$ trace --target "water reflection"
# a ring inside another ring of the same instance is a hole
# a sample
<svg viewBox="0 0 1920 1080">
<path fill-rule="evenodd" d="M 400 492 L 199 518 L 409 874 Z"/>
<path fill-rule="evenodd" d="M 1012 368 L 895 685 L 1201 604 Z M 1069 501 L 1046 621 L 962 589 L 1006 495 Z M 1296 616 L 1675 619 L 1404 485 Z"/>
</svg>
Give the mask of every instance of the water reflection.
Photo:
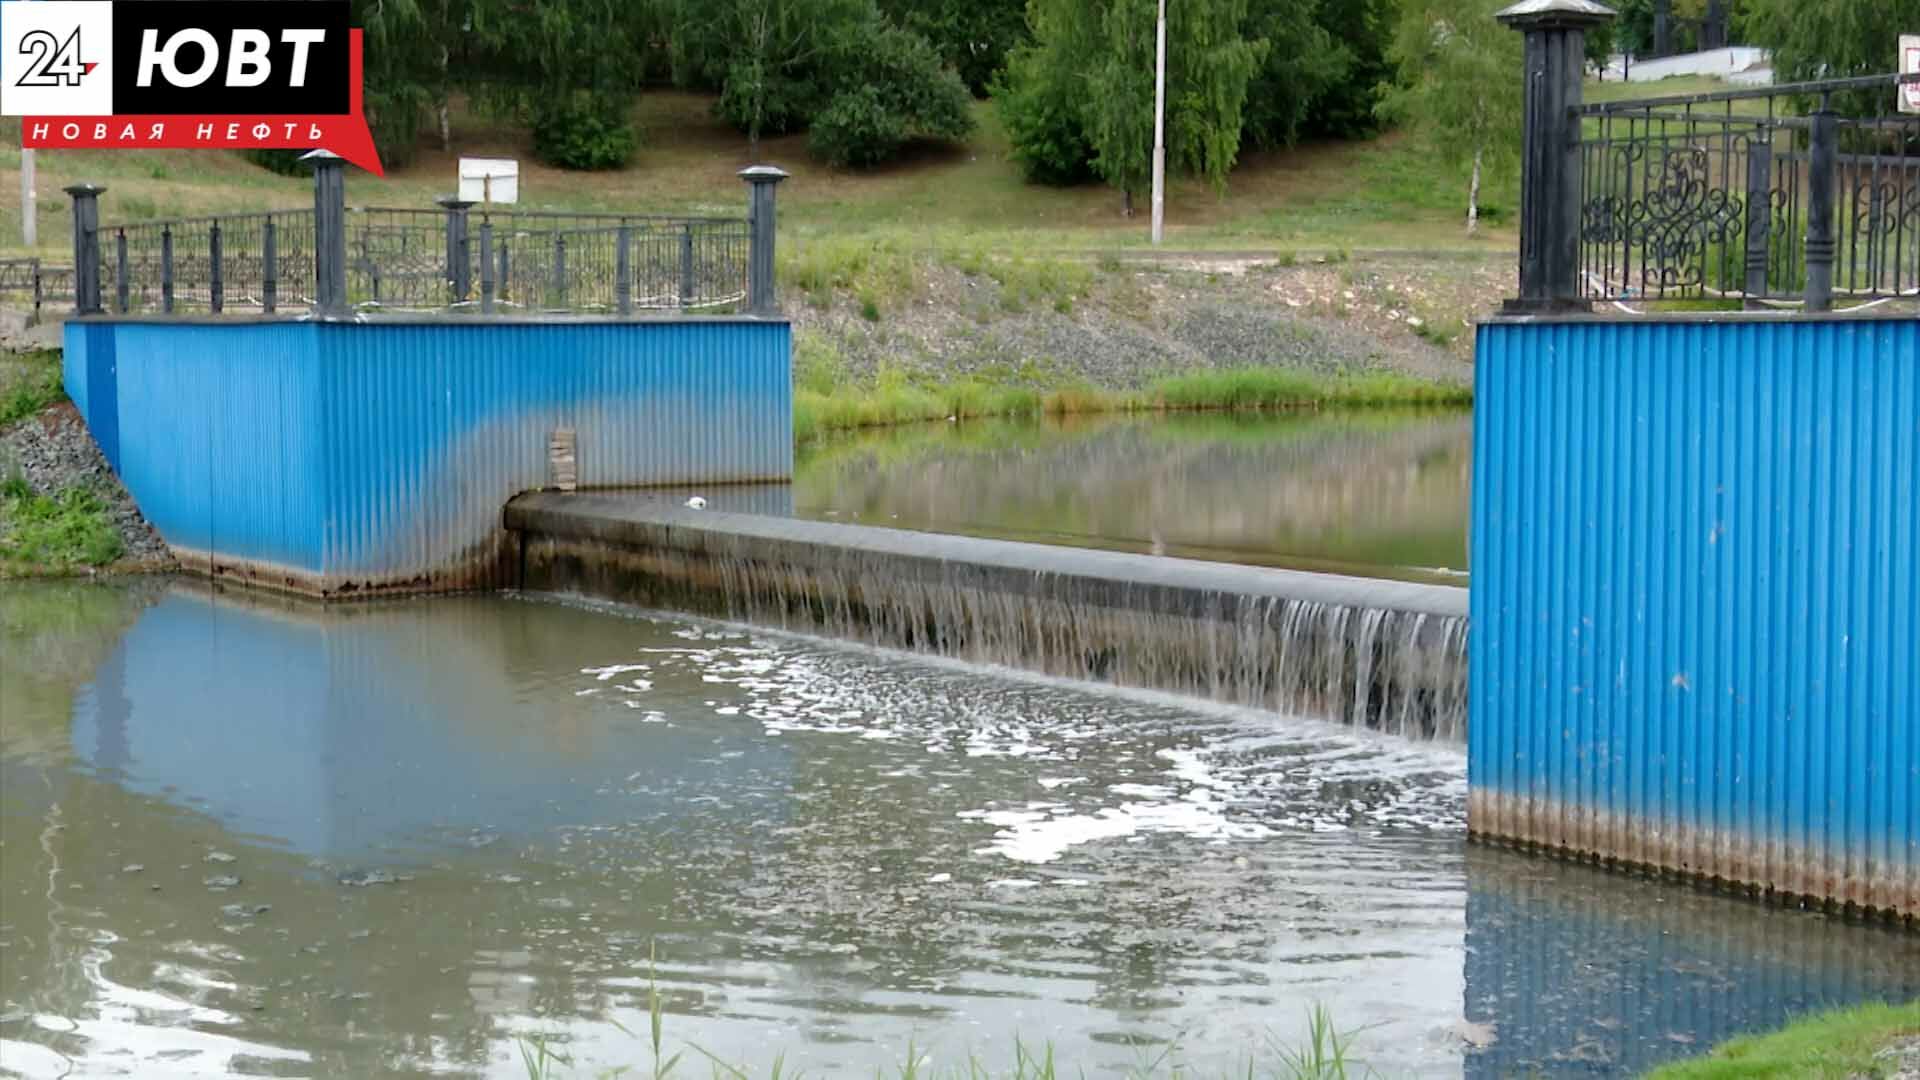
<svg viewBox="0 0 1920 1080">
<path fill-rule="evenodd" d="M 824 519 L 1267 565 L 1456 582 L 1467 568 L 1466 536 L 1471 465 L 1471 416 L 1464 413 L 1369 413 L 1282 415 L 1206 414 L 1151 418 L 1072 418 L 1042 422 L 975 422 L 891 430 L 828 440 L 804 447 L 797 463 L 794 498 L 798 514 Z"/>
<path fill-rule="evenodd" d="M 776 1050 L 817 1076 L 873 1071 L 916 1043 L 953 1065 L 973 1049 L 1003 1063 L 1016 1033 L 1099 1076 L 1137 1063 L 1135 1044 L 1183 1036 L 1171 1059 L 1211 1072 L 1272 1037 L 1295 1039 L 1314 1000 L 1365 1033 L 1365 1057 L 1383 1076 L 1611 1069 L 1656 1059 L 1809 1003 L 1917 993 L 1912 940 L 1463 847 L 1459 755 L 1268 716 L 1047 683 L 686 621 L 489 596 L 327 611 L 182 587 L 129 592 L 4 585 L 0 597 L 0 1062 L 22 1074 L 235 1075 L 522 1075 L 517 1039 L 551 1034 L 590 1070 L 644 1061 L 648 988 L 666 996 L 668 1039 L 764 1066 Z M 1482 1051 L 1462 1037 L 1468 1018 L 1498 1033 Z"/>
</svg>

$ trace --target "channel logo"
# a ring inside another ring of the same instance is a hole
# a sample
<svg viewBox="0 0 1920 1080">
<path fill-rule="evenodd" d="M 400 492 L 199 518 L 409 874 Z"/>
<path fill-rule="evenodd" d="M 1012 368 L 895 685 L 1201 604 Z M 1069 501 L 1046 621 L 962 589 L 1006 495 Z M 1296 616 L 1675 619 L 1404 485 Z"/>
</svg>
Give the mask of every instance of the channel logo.
<svg viewBox="0 0 1920 1080">
<path fill-rule="evenodd" d="M 117 0 L 0 0 L 0 115 L 22 117 L 23 144 L 32 147 L 144 147 L 325 148 L 378 173 L 381 168 L 362 114 L 362 32 L 351 27 L 349 0 Z"/>
</svg>

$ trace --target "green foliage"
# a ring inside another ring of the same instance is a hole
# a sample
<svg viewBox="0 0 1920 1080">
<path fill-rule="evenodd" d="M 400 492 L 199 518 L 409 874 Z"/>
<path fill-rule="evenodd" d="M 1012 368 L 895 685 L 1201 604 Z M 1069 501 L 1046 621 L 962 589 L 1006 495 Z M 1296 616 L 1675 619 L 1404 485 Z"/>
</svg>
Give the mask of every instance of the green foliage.
<svg viewBox="0 0 1920 1080">
<path fill-rule="evenodd" d="M 1483 171 L 1501 177 L 1517 166 L 1523 123 L 1521 80 L 1515 75 L 1522 70 L 1521 37 L 1492 17 L 1503 5 L 1497 0 L 1408 0 L 1390 52 L 1402 75 L 1380 104 L 1383 117 L 1411 126 L 1449 166 L 1473 166 L 1473 187 L 1477 190 Z M 1469 193 L 1469 217 L 1478 216 L 1474 193 Z"/>
<path fill-rule="evenodd" d="M 9 569 L 58 570 L 106 566 L 122 553 L 122 542 L 108 517 L 104 502 L 90 490 L 73 486 L 52 497 L 36 494 L 16 475 L 0 484 L 0 565 Z"/>
<path fill-rule="evenodd" d="M 863 81 L 843 87 L 814 121 L 809 142 L 815 155 L 835 166 L 863 167 L 878 164 L 894 156 L 910 136 L 961 139 L 973 129 L 968 92 L 957 76 L 941 67 L 939 58 L 923 37 L 888 26 L 869 38 L 861 70 Z"/>
<path fill-rule="evenodd" d="M 920 35 L 929 41 L 945 65 L 955 71 L 972 94 L 985 97 L 1014 49 L 1028 40 L 1024 0 L 881 0 L 881 11 L 897 25 Z"/>
<path fill-rule="evenodd" d="M 1901 33 L 1920 32 L 1920 0 L 1824 0 L 1816 4 L 1795 0 L 1751 0 L 1746 29 L 1754 44 L 1773 49 L 1775 70 L 1781 82 L 1886 74 L 1899 70 L 1898 39 Z M 1893 95 L 1888 90 L 1835 95 L 1835 108 L 1854 116 L 1875 116 L 1893 108 Z"/>
<path fill-rule="evenodd" d="M 1311 112 L 1302 129 L 1304 135 L 1354 139 L 1372 134 L 1378 130 L 1377 108 L 1383 86 L 1391 81 L 1396 69 L 1389 52 L 1404 0 L 1319 0 L 1315 21 L 1344 56 L 1344 71 L 1325 86 L 1311 101 Z M 1261 90 L 1271 92 L 1270 82 Z"/>
<path fill-rule="evenodd" d="M 60 354 L 52 350 L 13 356 L 0 357 L 0 373 L 7 375 L 4 388 L 0 390 L 0 428 L 5 428 L 18 421 L 37 414 L 49 406 L 65 400 L 62 378 Z"/>
<path fill-rule="evenodd" d="M 959 139 L 973 130 L 968 90 L 923 35 L 891 24 L 871 0 L 673 0 L 672 19 L 675 76 L 683 84 L 719 91 L 718 115 L 747 135 L 756 155 L 760 136 L 811 129 L 810 149 L 832 165 L 866 167 L 892 158 L 912 137 Z"/>
<path fill-rule="evenodd" d="M 543 161 L 565 168 L 584 170 L 618 169 L 627 163 L 637 146 L 637 136 L 629 115 L 627 95 L 574 90 L 537 103 L 532 108 L 534 151 Z"/>
<path fill-rule="evenodd" d="M 308 175 L 309 167 L 300 160 L 307 151 L 296 149 L 249 149 L 241 152 L 245 159 L 276 174 L 288 176 L 299 176 Z M 383 153 L 383 163 L 388 163 Z"/>
<path fill-rule="evenodd" d="M 1016 50 L 1009 59 L 1007 69 L 992 90 L 995 106 L 1012 147 L 1011 156 L 1029 181 L 1059 186 L 1078 184 L 1094 178 L 1092 163 L 1094 154 L 1083 117 L 1085 89 L 1076 65 L 1063 57 L 1072 45 L 1055 37 Z M 1038 2 L 1033 9 L 1039 19 L 1052 9 Z"/>
<path fill-rule="evenodd" d="M 1243 146 L 1277 147 L 1309 134 L 1356 135 L 1372 131 L 1377 88 L 1388 72 L 1386 52 L 1395 0 L 1190 0 L 1169 7 L 1166 130 L 1170 170 L 1203 177 L 1222 190 Z M 1153 0 L 1032 0 L 1028 16 L 1033 42 L 1015 51 L 993 93 L 1017 161 L 1031 180 L 1069 184 L 1096 174 L 1129 198 L 1150 181 L 1153 122 L 1156 5 Z"/>
</svg>

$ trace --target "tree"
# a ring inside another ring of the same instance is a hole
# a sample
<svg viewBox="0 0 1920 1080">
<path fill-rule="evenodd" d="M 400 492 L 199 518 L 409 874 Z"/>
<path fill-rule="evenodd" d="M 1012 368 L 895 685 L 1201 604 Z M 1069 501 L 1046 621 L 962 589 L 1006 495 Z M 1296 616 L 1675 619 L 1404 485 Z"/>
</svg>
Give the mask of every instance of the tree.
<svg viewBox="0 0 1920 1080">
<path fill-rule="evenodd" d="M 1029 41 L 1024 0 L 881 0 L 881 11 L 896 25 L 927 38 L 946 65 L 956 71 L 972 94 L 984 98 L 1014 50 Z"/>
<path fill-rule="evenodd" d="M 1124 212 L 1132 213 L 1134 196 L 1147 188 L 1151 176 L 1157 14 L 1155 0 L 1035 0 L 1028 13 L 1035 44 L 1018 52 L 996 94 L 1018 158 L 1034 178 L 1075 175 L 1078 148 L 1085 146 L 1090 170 L 1121 192 Z M 1169 12 L 1166 132 L 1170 167 L 1203 176 L 1223 189 L 1243 142 L 1249 86 L 1269 50 L 1265 39 L 1248 38 L 1248 0 L 1182 0 Z"/>
<path fill-rule="evenodd" d="M 1899 70 L 1898 41 L 1900 34 L 1920 32 L 1920 0 L 1824 0 L 1816 4 L 1793 0 L 1752 0 L 1745 28 L 1754 43 L 1774 51 L 1774 68 L 1781 81 L 1803 81 L 1883 74 Z M 1869 117 L 1892 107 L 1891 92 L 1858 92 L 1836 96 L 1835 107 L 1853 115 Z"/>
<path fill-rule="evenodd" d="M 1467 204 L 1467 231 L 1477 230 L 1482 181 L 1487 171 L 1508 169 L 1517 160 L 1523 121 L 1521 36 L 1493 19 L 1498 0 L 1409 0 L 1391 51 L 1402 77 L 1382 102 L 1383 116 L 1411 125 L 1450 166 L 1471 165 Z"/>
<path fill-rule="evenodd" d="M 1352 128 L 1342 117 L 1349 109 L 1345 91 L 1360 61 L 1354 46 L 1337 38 L 1320 17 L 1328 5 L 1317 0 L 1302 2 L 1268 2 L 1258 5 L 1248 18 L 1251 36 L 1268 42 L 1267 56 L 1249 84 L 1244 137 L 1255 146 L 1271 148 L 1293 144 L 1303 133 L 1352 134 Z M 1373 101 L 1369 95 L 1364 105 L 1365 129 L 1373 126 Z M 1385 75 L 1377 72 L 1370 77 L 1379 83 Z"/>
<path fill-rule="evenodd" d="M 971 96 L 956 74 L 942 66 L 934 47 L 918 34 L 886 25 L 866 37 L 859 78 L 846 79 L 811 125 L 810 146 L 816 155 L 836 166 L 868 167 L 893 157 L 910 136 L 958 139 L 972 131 Z"/>
</svg>

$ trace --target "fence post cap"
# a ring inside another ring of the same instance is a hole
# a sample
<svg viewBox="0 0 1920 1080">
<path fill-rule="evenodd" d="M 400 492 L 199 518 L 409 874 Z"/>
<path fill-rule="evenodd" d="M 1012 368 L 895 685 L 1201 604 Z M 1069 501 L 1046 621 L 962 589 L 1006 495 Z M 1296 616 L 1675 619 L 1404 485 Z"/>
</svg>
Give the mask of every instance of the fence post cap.
<svg viewBox="0 0 1920 1080">
<path fill-rule="evenodd" d="M 749 183 L 777 183 L 789 178 L 790 174 L 774 165 L 756 165 L 740 170 L 737 176 Z"/>
<path fill-rule="evenodd" d="M 1571 29 L 1604 24 L 1618 18 L 1615 10 L 1595 0 L 1521 0 L 1495 13 L 1495 18 L 1511 28 L 1522 31 L 1538 29 Z"/>
<path fill-rule="evenodd" d="M 104 193 L 107 189 L 106 187 L 89 183 L 78 183 L 62 188 L 64 192 L 75 197 L 97 196 Z"/>
<path fill-rule="evenodd" d="M 465 210 L 478 205 L 477 201 L 462 199 L 456 196 L 443 196 L 435 200 L 436 204 L 448 210 Z"/>
<path fill-rule="evenodd" d="M 332 163 L 343 164 L 345 160 L 338 155 L 326 149 L 316 149 L 301 156 L 298 160 L 302 162 L 310 163 L 317 168 L 325 166 Z"/>
</svg>

